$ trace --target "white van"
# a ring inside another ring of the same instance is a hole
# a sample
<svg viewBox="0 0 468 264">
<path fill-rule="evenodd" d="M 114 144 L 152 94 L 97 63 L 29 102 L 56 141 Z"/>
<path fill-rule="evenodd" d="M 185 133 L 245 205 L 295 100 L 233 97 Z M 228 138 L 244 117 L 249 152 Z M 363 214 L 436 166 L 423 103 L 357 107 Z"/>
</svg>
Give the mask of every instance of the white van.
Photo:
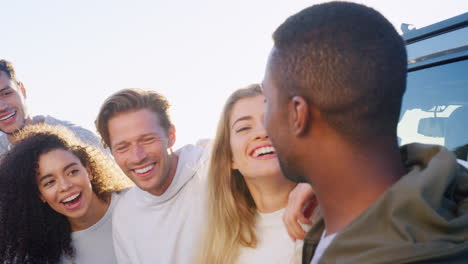
<svg viewBox="0 0 468 264">
<path fill-rule="evenodd" d="M 423 28 L 406 32 L 403 36 L 407 44 L 408 60 L 408 74 L 407 89 L 404 96 L 398 129 L 399 140 L 401 145 L 415 142 L 444 145 L 451 150 L 457 149 L 458 159 L 467 160 L 467 153 L 461 149 L 468 149 L 468 12 L 460 15 Z"/>
</svg>

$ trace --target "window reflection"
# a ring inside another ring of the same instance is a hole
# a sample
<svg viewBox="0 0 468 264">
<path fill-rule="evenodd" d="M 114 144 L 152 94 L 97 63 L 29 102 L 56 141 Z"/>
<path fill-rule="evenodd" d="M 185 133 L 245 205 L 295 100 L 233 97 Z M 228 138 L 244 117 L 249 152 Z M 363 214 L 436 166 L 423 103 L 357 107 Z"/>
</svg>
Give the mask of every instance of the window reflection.
<svg viewBox="0 0 468 264">
<path fill-rule="evenodd" d="M 467 60 L 420 70 L 408 73 L 408 81 L 407 90 L 404 97 L 400 120 L 398 127 L 398 135 L 400 139 L 400 145 L 416 142 L 443 145 L 452 150 L 468 143 L 468 62 Z"/>
</svg>

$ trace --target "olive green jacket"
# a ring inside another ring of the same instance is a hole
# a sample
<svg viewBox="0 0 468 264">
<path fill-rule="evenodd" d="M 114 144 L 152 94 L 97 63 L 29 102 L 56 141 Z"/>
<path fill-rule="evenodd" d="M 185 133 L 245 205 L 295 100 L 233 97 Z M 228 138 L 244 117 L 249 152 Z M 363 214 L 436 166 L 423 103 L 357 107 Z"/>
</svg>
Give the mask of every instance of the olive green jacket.
<svg viewBox="0 0 468 264">
<path fill-rule="evenodd" d="M 401 147 L 402 158 L 409 172 L 390 188 L 372 205 L 346 227 L 339 232 L 322 256 L 319 262 L 327 264 L 370 263 L 374 264 L 389 263 L 468 263 L 468 171 L 458 164 L 453 154 L 443 147 L 430 145 L 411 144 Z M 303 257 L 302 263 L 309 264 L 311 260 L 324 228 L 324 222 L 322 218 L 311 229 L 304 240 Z"/>
</svg>

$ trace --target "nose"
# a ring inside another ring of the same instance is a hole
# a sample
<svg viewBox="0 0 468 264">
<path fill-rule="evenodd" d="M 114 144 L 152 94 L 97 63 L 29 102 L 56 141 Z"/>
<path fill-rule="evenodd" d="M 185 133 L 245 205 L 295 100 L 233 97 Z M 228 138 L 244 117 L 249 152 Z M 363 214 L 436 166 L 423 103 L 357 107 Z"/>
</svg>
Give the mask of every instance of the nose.
<svg viewBox="0 0 468 264">
<path fill-rule="evenodd" d="M 132 148 L 130 159 L 130 161 L 134 164 L 138 164 L 145 160 L 145 159 L 147 156 L 147 154 L 145 150 L 141 145 L 137 144 Z"/>
<path fill-rule="evenodd" d="M 62 177 L 64 178 L 60 179 L 60 190 L 63 192 L 68 191 L 73 185 L 73 183 L 66 177 Z"/>
<path fill-rule="evenodd" d="M 0 101 L 0 112 L 4 112 L 3 111 L 8 108 L 8 106 L 1 98 Z"/>
<path fill-rule="evenodd" d="M 255 132 L 255 139 L 268 139 L 268 136 L 265 129 L 263 122 L 261 122 L 261 123 L 258 127 Z"/>
</svg>

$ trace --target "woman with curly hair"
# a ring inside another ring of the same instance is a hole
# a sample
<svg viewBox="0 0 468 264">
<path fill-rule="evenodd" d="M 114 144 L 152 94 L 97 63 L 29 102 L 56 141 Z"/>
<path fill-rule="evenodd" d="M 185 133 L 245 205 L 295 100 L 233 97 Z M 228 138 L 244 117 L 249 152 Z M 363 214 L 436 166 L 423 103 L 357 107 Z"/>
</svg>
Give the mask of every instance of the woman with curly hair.
<svg viewBox="0 0 468 264">
<path fill-rule="evenodd" d="M 86 145 L 78 140 L 66 127 L 52 126 L 42 124 L 25 127 L 16 137 L 16 145 L 3 157 L 0 168 L 0 263 L 115 263 L 114 251 L 112 246 L 111 219 L 112 211 L 119 199 L 119 192 L 130 185 L 128 179 L 104 153 L 94 147 Z"/>
<path fill-rule="evenodd" d="M 299 263 L 301 259 L 302 242 L 293 242 L 289 237 L 282 220 L 282 215 L 287 204 L 289 193 L 295 188 L 296 184 L 286 179 L 281 172 L 276 154 L 263 125 L 263 117 L 265 109 L 265 98 L 258 83 L 236 91 L 228 98 L 219 121 L 216 136 L 212 144 L 211 158 L 208 170 L 208 184 L 207 217 L 202 246 L 197 260 L 199 264 L 266 263 Z"/>
</svg>

